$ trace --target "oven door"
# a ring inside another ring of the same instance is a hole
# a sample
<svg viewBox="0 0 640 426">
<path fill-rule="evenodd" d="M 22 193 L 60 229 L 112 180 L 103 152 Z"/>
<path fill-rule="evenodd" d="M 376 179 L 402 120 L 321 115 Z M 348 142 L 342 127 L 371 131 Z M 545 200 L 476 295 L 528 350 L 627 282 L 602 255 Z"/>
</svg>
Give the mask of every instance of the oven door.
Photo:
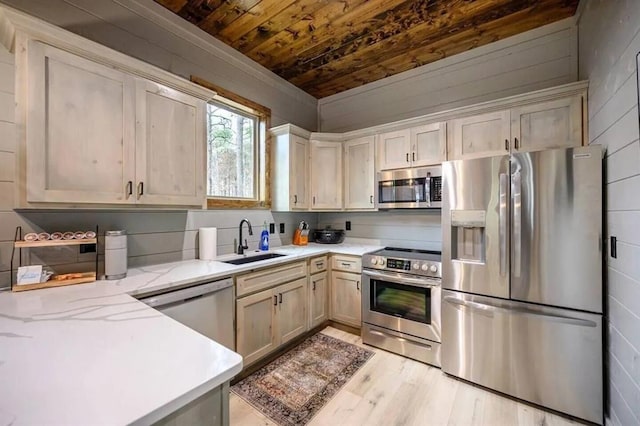
<svg viewBox="0 0 640 426">
<path fill-rule="evenodd" d="M 408 276 L 404 274 L 375 271 L 364 269 L 363 274 L 362 308 L 363 322 L 437 342 L 441 341 L 440 311 L 441 297 L 440 281 L 428 278 Z"/>
</svg>

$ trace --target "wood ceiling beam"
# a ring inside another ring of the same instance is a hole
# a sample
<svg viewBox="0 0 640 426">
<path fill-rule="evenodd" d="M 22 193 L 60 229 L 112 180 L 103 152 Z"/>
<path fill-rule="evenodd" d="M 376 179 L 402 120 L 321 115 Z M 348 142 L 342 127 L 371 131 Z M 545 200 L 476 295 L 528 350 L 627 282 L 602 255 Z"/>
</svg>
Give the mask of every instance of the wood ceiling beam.
<svg viewBox="0 0 640 426">
<path fill-rule="evenodd" d="M 318 83 L 314 82 L 302 87 L 306 91 L 316 97 L 321 98 L 356 87 L 451 56 L 513 35 L 528 30 L 557 21 L 571 15 L 564 16 L 558 9 L 548 9 L 536 14 L 531 14 L 531 8 L 518 12 L 513 15 L 469 29 L 430 45 L 424 46 L 409 53 L 395 56 L 348 75 Z M 519 25 L 518 30 L 506 24 L 510 19 L 518 19 Z"/>
</svg>

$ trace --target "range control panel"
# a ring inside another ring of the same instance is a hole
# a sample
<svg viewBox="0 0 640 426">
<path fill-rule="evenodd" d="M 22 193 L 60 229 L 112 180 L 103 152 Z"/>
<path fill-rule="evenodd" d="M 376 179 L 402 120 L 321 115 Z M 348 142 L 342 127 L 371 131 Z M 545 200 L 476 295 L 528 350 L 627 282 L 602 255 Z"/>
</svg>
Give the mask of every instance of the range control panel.
<svg viewBox="0 0 640 426">
<path fill-rule="evenodd" d="M 406 259 L 382 256 L 373 253 L 363 256 L 363 268 L 367 268 L 372 269 L 406 273 L 437 278 L 441 278 L 441 262 L 434 260 Z"/>
</svg>

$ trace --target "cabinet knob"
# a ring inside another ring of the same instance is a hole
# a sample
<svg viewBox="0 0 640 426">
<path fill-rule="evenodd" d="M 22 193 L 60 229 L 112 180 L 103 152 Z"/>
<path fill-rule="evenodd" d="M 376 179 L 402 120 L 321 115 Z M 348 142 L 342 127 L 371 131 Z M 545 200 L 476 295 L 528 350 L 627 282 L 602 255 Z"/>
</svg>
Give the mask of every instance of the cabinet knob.
<svg viewBox="0 0 640 426">
<path fill-rule="evenodd" d="M 143 194 L 144 196 L 144 184 L 141 180 L 138 185 L 138 194 L 137 198 L 139 199 Z"/>
<path fill-rule="evenodd" d="M 416 157 L 415 152 L 412 152 L 412 161 L 416 161 Z"/>
<path fill-rule="evenodd" d="M 515 139 L 514 137 L 514 142 L 515 148 L 517 151 L 520 147 L 520 143 L 517 137 Z"/>
<path fill-rule="evenodd" d="M 132 197 L 133 191 L 133 183 L 132 181 L 128 181 L 127 186 L 127 200 L 131 195 Z"/>
<path fill-rule="evenodd" d="M 357 290 L 360 290 L 360 281 L 357 281 Z"/>
<path fill-rule="evenodd" d="M 370 195 L 370 204 L 371 204 L 375 203 L 373 201 L 373 195 Z"/>
<path fill-rule="evenodd" d="M 505 150 L 508 151 L 509 149 L 509 140 L 507 139 L 505 139 Z"/>
<path fill-rule="evenodd" d="M 297 195 L 294 195 L 294 204 L 297 204 L 298 200 L 298 199 Z"/>
<path fill-rule="evenodd" d="M 409 162 L 409 153 L 406 153 L 406 162 Z"/>
</svg>

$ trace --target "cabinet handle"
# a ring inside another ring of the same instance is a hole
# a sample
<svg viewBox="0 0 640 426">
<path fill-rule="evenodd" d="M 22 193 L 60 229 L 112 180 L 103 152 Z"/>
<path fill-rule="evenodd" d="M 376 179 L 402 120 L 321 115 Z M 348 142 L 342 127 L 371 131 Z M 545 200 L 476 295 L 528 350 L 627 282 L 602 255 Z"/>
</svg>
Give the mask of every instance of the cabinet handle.
<svg viewBox="0 0 640 426">
<path fill-rule="evenodd" d="M 283 299 L 282 293 L 279 293 L 279 301 L 280 305 L 282 303 L 282 299 Z"/>
<path fill-rule="evenodd" d="M 144 184 L 141 180 L 138 185 L 138 200 L 144 193 Z"/>
<path fill-rule="evenodd" d="M 409 162 L 409 153 L 406 153 L 406 162 Z"/>
<path fill-rule="evenodd" d="M 370 204 L 373 204 L 373 195 L 370 195 Z"/>
<path fill-rule="evenodd" d="M 132 181 L 128 181 L 127 186 L 127 199 L 132 195 L 133 191 L 133 183 Z"/>
<path fill-rule="evenodd" d="M 278 302 L 278 299 L 276 295 L 272 296 L 274 297 L 274 306 L 277 306 Z"/>
<path fill-rule="evenodd" d="M 514 142 L 515 148 L 517 151 L 520 147 L 520 144 L 518 138 L 516 138 L 518 137 L 514 138 Z"/>
<path fill-rule="evenodd" d="M 316 281 L 313 281 L 312 284 L 312 290 L 315 291 L 316 289 Z"/>
<path fill-rule="evenodd" d="M 316 264 L 316 268 L 322 268 L 324 265 L 324 263 L 322 262 L 317 262 Z"/>
<path fill-rule="evenodd" d="M 297 204 L 298 200 L 297 195 L 294 195 L 294 204 Z"/>
<path fill-rule="evenodd" d="M 415 152 L 412 152 L 412 161 L 416 161 L 416 159 Z"/>
<path fill-rule="evenodd" d="M 357 290 L 360 290 L 360 281 L 357 281 Z"/>
<path fill-rule="evenodd" d="M 315 206 L 316 202 L 316 198 L 317 197 L 313 196 L 313 203 Z"/>
<path fill-rule="evenodd" d="M 341 262 L 341 265 L 345 267 L 351 267 L 351 264 L 349 263 Z"/>
<path fill-rule="evenodd" d="M 509 151 L 509 140 L 507 139 L 505 139 L 505 150 L 508 151 Z"/>
</svg>

